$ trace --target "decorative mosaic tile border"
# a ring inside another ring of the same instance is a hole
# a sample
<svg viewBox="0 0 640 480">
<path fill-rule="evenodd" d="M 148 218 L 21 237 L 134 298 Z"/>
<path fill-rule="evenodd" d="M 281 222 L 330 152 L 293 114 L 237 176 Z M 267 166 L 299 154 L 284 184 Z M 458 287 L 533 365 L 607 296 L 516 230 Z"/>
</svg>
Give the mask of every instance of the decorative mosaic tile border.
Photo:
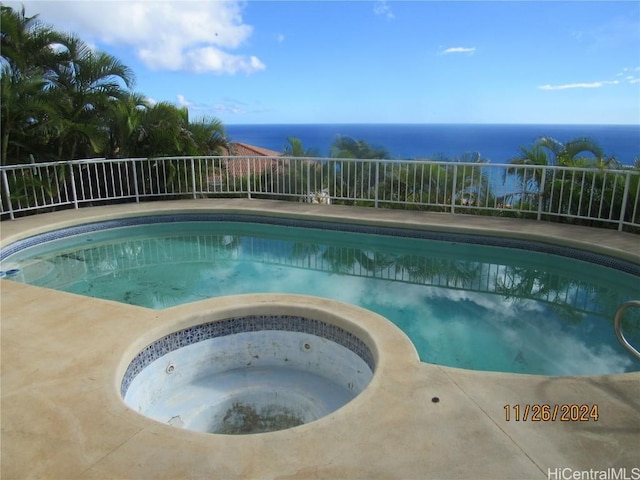
<svg viewBox="0 0 640 480">
<path fill-rule="evenodd" d="M 0 261 L 21 250 L 42 243 L 84 233 L 113 228 L 170 222 L 209 222 L 218 221 L 265 224 L 292 227 L 311 228 L 327 230 L 380 235 L 472 244 L 520 249 L 562 256 L 610 268 L 640 277 L 640 265 L 613 257 L 572 248 L 532 241 L 491 236 L 403 229 L 387 227 L 340 223 L 296 219 L 292 218 L 220 213 L 185 213 L 134 217 L 80 225 L 48 232 L 30 237 L 13 243 L 0 251 Z"/>
<path fill-rule="evenodd" d="M 133 380 L 144 368 L 157 359 L 173 351 L 197 342 L 238 333 L 262 331 L 266 330 L 302 333 L 310 334 L 330 340 L 350 350 L 359 356 L 369 367 L 374 372 L 375 362 L 373 354 L 367 345 L 355 335 L 339 327 L 320 321 L 298 316 L 276 315 L 253 315 L 216 321 L 190 327 L 174 332 L 163 337 L 144 348 L 131 362 L 126 370 L 121 383 L 121 394 L 123 398 Z"/>
</svg>

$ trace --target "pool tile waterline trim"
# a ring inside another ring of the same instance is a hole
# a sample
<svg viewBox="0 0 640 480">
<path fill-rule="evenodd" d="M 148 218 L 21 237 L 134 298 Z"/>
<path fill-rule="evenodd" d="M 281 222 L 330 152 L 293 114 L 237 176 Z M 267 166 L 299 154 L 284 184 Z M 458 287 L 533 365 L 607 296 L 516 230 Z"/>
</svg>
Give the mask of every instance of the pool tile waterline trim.
<svg viewBox="0 0 640 480">
<path fill-rule="evenodd" d="M 357 336 L 337 326 L 321 321 L 299 316 L 279 315 L 251 315 L 214 321 L 186 328 L 167 335 L 155 341 L 146 347 L 135 356 L 127 368 L 121 382 L 120 392 L 123 399 L 131 383 L 142 370 L 154 361 L 180 348 L 209 339 L 247 332 L 268 331 L 281 331 L 301 333 L 306 333 L 332 341 L 348 349 L 357 355 L 368 365 L 372 372 L 375 370 L 375 362 L 373 354 L 368 346 Z"/>
<path fill-rule="evenodd" d="M 150 224 L 182 222 L 229 222 L 265 224 L 289 227 L 295 227 L 380 235 L 472 244 L 521 249 L 566 257 L 614 269 L 636 276 L 640 276 L 640 265 L 617 258 L 573 248 L 526 240 L 489 236 L 458 233 L 428 231 L 376 226 L 297 219 L 293 218 L 221 213 L 182 213 L 173 214 L 133 217 L 79 225 L 35 235 L 15 242 L 0 250 L 0 261 L 21 250 L 46 242 L 81 234 L 107 229 Z"/>
</svg>

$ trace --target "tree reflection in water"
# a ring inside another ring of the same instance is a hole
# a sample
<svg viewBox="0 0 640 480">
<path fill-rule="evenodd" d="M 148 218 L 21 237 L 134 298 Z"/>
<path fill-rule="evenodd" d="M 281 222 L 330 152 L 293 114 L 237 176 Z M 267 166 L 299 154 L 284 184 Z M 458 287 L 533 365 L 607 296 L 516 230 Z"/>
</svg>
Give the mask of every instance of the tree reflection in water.
<svg viewBox="0 0 640 480">
<path fill-rule="evenodd" d="M 546 363 L 548 352 L 538 345 L 543 341 L 556 342 L 554 350 L 566 351 L 565 363 L 594 351 L 592 363 L 602 363 L 613 357 L 607 349 L 618 348 L 612 326 L 614 312 L 623 302 L 640 297 L 636 276 L 592 264 L 542 253 L 455 242 L 274 226 L 208 221 L 207 225 L 132 227 L 132 236 L 114 235 L 104 241 L 95 235 L 54 253 L 41 252 L 23 262 L 23 277 L 15 279 L 38 285 L 153 308 L 163 308 L 206 298 L 243 293 L 277 292 L 317 295 L 355 303 L 379 312 L 398 325 L 412 338 L 424 360 L 439 362 L 439 355 L 446 355 L 445 364 L 470 368 L 495 369 L 492 357 L 502 356 L 514 365 L 510 371 L 525 371 L 533 362 Z M 640 311 L 631 308 L 625 317 L 625 334 L 632 343 L 640 343 Z M 579 325 L 582 331 L 578 340 L 568 340 L 561 335 Z M 490 353 L 473 353 L 474 359 L 465 359 L 468 353 L 480 347 L 484 341 Z M 633 362 L 616 356 L 620 365 L 633 369 Z M 501 353 L 492 352 L 492 343 L 499 342 Z M 565 371 L 576 373 L 575 365 Z M 569 354 L 571 348 L 581 353 Z"/>
</svg>

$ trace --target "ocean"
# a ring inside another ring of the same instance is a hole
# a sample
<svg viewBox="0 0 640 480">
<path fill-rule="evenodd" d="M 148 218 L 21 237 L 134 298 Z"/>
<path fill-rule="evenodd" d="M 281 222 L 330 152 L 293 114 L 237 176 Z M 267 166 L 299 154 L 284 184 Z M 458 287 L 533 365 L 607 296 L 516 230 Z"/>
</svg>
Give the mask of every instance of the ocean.
<svg viewBox="0 0 640 480">
<path fill-rule="evenodd" d="M 466 154 L 479 154 L 481 158 L 494 163 L 507 163 L 519 153 L 521 146 L 530 146 L 539 136 L 550 136 L 562 142 L 584 137 L 594 140 L 604 151 L 607 156 L 613 156 L 625 165 L 631 165 L 636 158 L 640 158 L 640 125 L 552 125 L 426 124 L 307 124 L 241 125 L 226 125 L 227 137 L 232 141 L 245 143 L 281 152 L 288 145 L 287 137 L 298 137 L 306 150 L 314 149 L 320 157 L 329 156 L 330 146 L 338 136 L 348 136 L 358 140 L 363 140 L 373 147 L 384 147 L 393 159 L 416 159 L 425 158 L 460 159 Z"/>
</svg>

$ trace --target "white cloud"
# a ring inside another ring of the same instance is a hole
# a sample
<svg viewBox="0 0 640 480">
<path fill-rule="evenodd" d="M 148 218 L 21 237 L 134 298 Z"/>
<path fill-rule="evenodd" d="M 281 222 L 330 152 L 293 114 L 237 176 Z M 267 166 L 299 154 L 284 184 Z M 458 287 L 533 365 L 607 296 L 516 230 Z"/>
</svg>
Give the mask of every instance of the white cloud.
<svg viewBox="0 0 640 480">
<path fill-rule="evenodd" d="M 261 62 L 256 56 L 251 56 L 250 59 L 250 65 L 253 70 L 262 70 L 266 68 L 266 65 Z"/>
<path fill-rule="evenodd" d="M 252 101 L 248 102 L 234 98 L 225 97 L 215 101 L 210 104 L 201 106 L 203 110 L 207 110 L 211 115 L 218 116 L 256 114 L 268 113 L 270 110 L 264 107 L 260 101 Z"/>
<path fill-rule="evenodd" d="M 138 58 L 149 67 L 158 70 L 209 72 L 218 74 L 253 73 L 264 69 L 265 65 L 255 57 L 230 53 L 244 45 L 252 33 L 252 27 L 242 22 L 243 1 L 197 1 L 159 2 L 151 0 L 140 0 L 131 2 L 115 1 L 81 1 L 65 2 L 65 8 L 60 8 L 59 2 L 48 2 L 25 0 L 24 4 L 28 15 L 39 14 L 39 19 L 61 30 L 71 30 L 88 42 L 100 41 L 107 44 L 131 47 Z"/>
<path fill-rule="evenodd" d="M 237 105 L 225 103 L 220 103 L 219 104 L 215 104 L 212 108 L 216 115 L 229 114 L 243 114 L 247 112 L 241 107 Z"/>
<path fill-rule="evenodd" d="M 181 107 L 190 107 L 194 105 L 194 104 L 186 99 L 184 95 L 180 94 L 178 94 L 177 97 L 177 104 Z"/>
<path fill-rule="evenodd" d="M 210 46 L 189 51 L 183 55 L 183 60 L 185 64 L 185 69 L 189 69 L 197 73 L 201 73 L 210 71 L 213 72 L 234 74 L 239 72 L 246 73 L 251 73 L 265 69 L 266 67 L 257 57 L 253 56 L 248 58 L 243 56 L 232 55 L 214 47 Z"/>
<path fill-rule="evenodd" d="M 278 34 L 276 37 L 277 42 L 279 43 L 283 43 L 285 39 L 285 35 L 283 34 Z"/>
<path fill-rule="evenodd" d="M 620 82 L 615 80 L 613 81 L 603 81 L 589 82 L 575 83 L 556 85 L 551 85 L 549 84 L 537 87 L 542 90 L 561 90 L 581 88 L 600 88 L 606 85 L 617 84 Z"/>
<path fill-rule="evenodd" d="M 547 91 L 575 89 L 588 89 L 601 88 L 608 85 L 617 85 L 621 83 L 635 84 L 640 82 L 640 78 L 633 73 L 640 70 L 640 67 L 626 67 L 614 76 L 621 80 L 608 80 L 589 82 L 579 82 L 554 85 L 548 84 L 539 86 L 538 89 Z"/>
<path fill-rule="evenodd" d="M 190 112 L 198 112 L 218 116 L 224 114 L 243 114 L 247 113 L 246 105 L 242 102 L 231 99 L 225 99 L 218 103 L 209 104 L 207 103 L 197 103 L 187 99 L 185 95 L 179 93 L 176 97 L 176 103 L 178 107 L 184 107 L 188 108 Z"/>
<path fill-rule="evenodd" d="M 473 54 L 477 48 L 473 47 L 451 47 L 453 48 L 448 48 L 440 52 L 441 55 L 456 53 L 462 53 Z"/>
<path fill-rule="evenodd" d="M 640 79 L 637 75 L 636 72 L 640 71 L 640 67 L 635 67 L 633 68 L 627 67 L 623 68 L 621 72 L 617 74 L 617 77 L 624 77 L 624 79 L 627 83 L 632 84 L 639 83 Z"/>
<path fill-rule="evenodd" d="M 374 5 L 374 13 L 377 15 L 384 16 L 388 19 L 392 19 L 396 18 L 386 0 L 377 0 Z"/>
</svg>

